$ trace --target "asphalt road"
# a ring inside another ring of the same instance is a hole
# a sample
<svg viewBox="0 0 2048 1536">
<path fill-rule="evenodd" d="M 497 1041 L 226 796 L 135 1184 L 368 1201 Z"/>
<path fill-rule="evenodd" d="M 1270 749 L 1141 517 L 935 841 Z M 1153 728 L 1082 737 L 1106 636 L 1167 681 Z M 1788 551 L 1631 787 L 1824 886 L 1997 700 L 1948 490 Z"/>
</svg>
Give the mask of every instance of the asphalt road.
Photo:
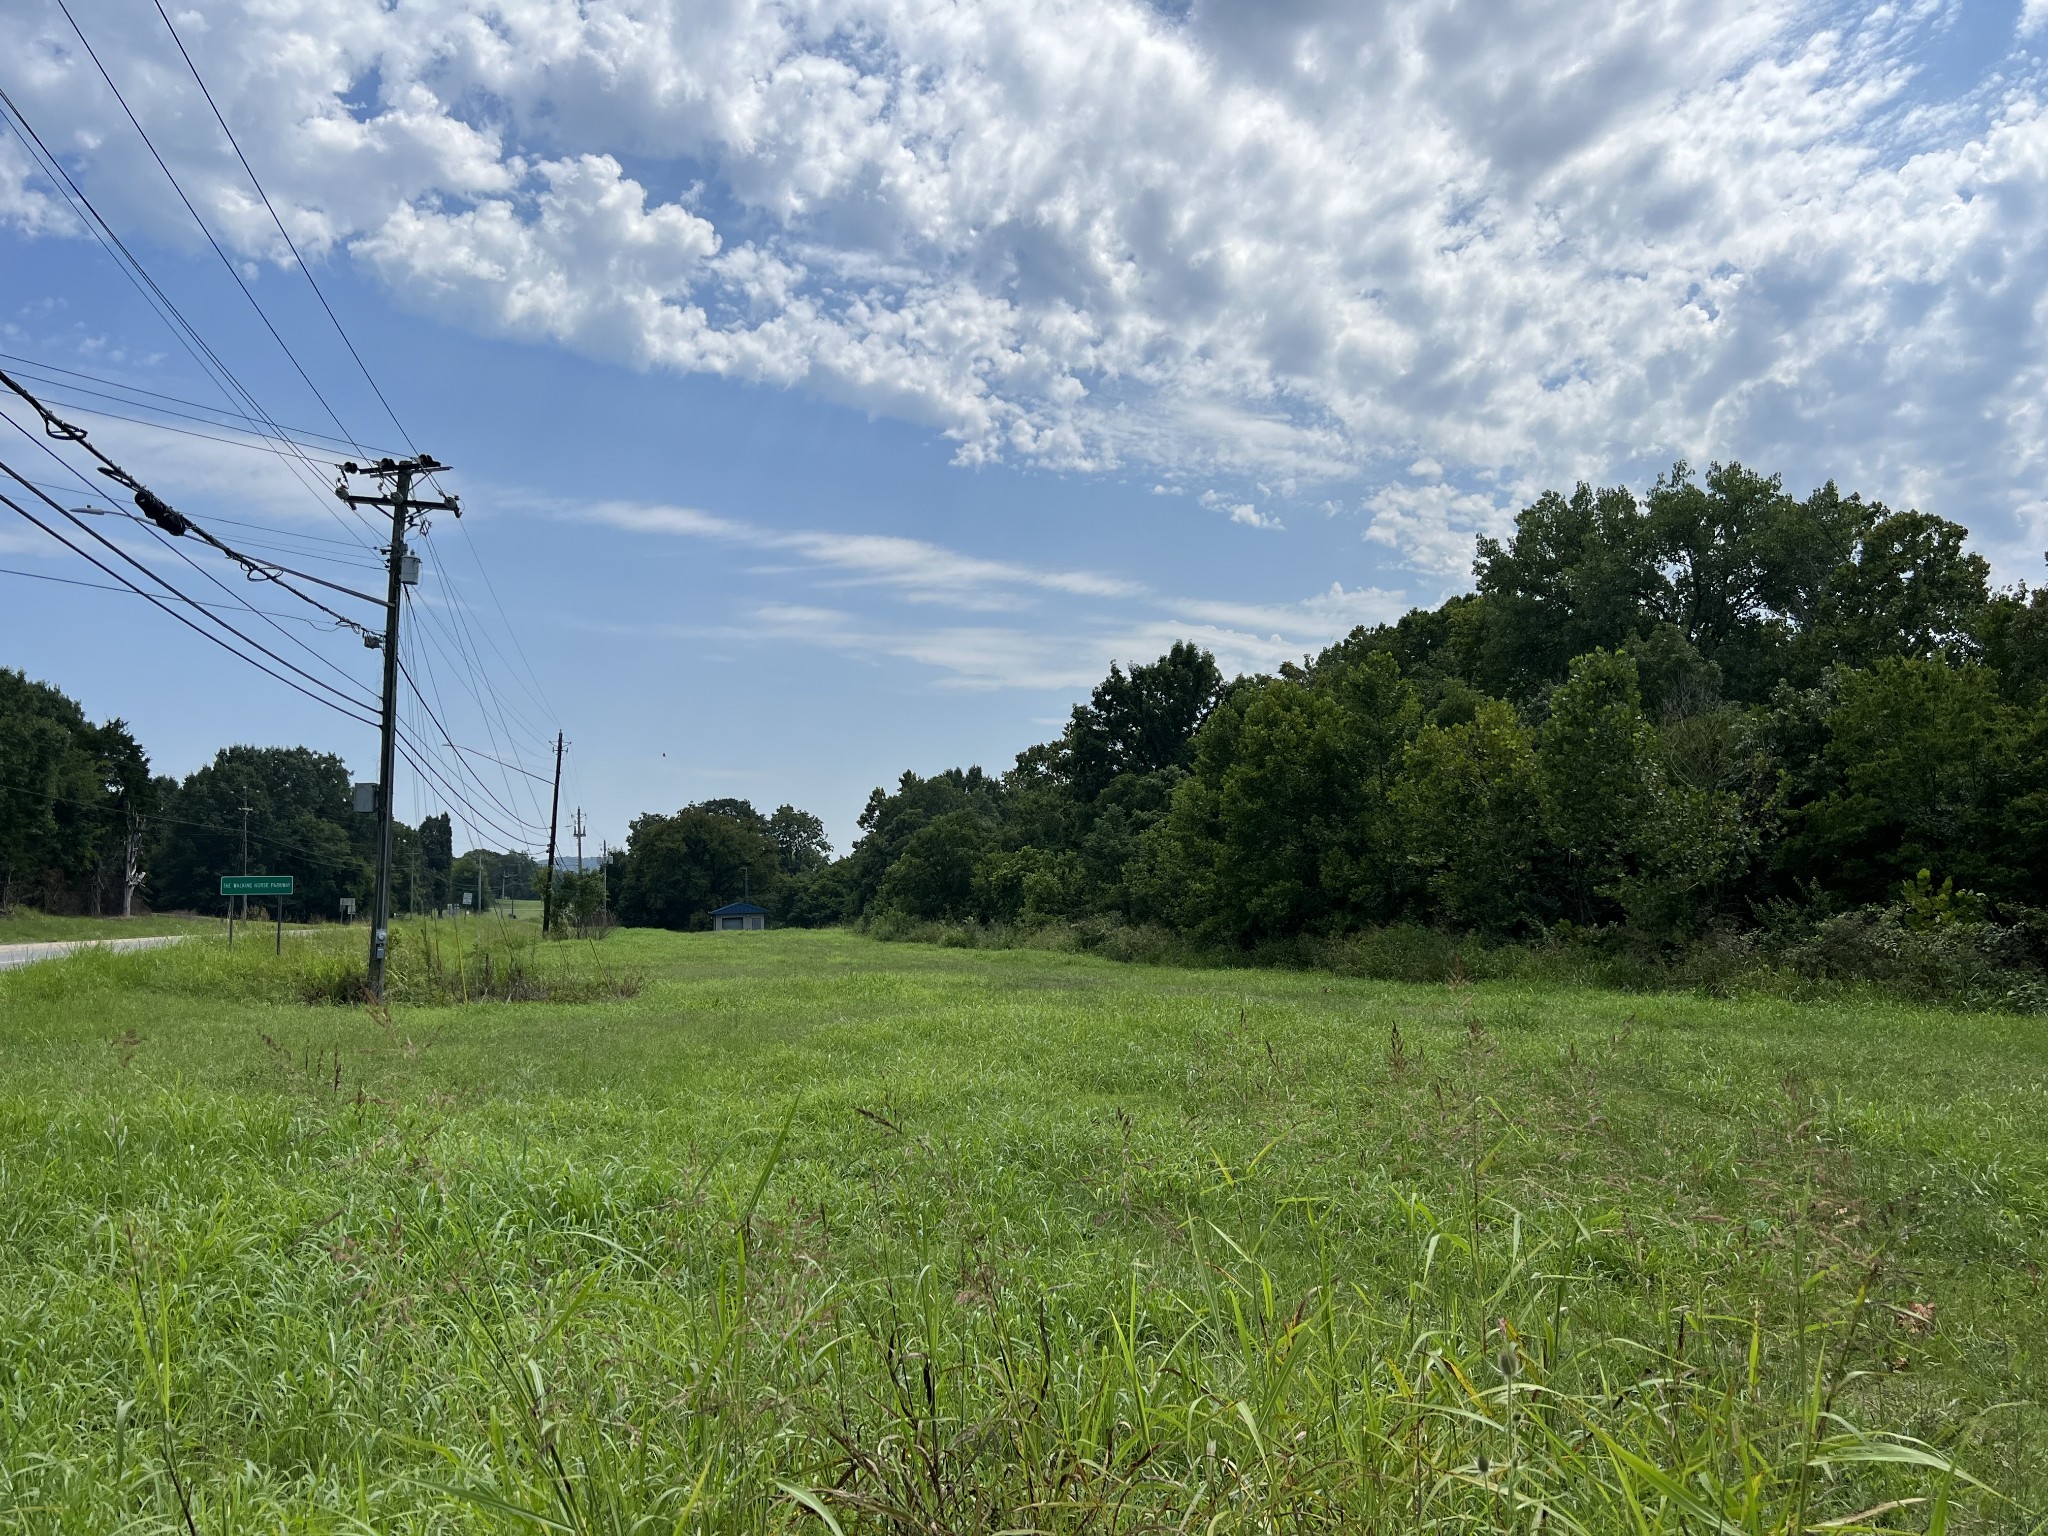
<svg viewBox="0 0 2048 1536">
<path fill-rule="evenodd" d="M 116 951 L 140 950 L 180 942 L 188 935 L 166 935 L 160 936 L 65 941 L 0 945 L 0 970 L 10 969 L 40 960 L 59 957 L 88 946 L 97 946 Z"/>
</svg>

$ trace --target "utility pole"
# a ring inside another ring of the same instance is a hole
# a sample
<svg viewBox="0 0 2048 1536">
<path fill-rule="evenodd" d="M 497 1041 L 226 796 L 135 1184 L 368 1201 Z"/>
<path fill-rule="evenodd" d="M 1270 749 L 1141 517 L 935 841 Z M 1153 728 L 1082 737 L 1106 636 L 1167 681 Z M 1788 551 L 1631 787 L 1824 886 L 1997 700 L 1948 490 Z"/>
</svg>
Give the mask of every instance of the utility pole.
<svg viewBox="0 0 2048 1536">
<path fill-rule="evenodd" d="M 448 468 L 427 454 L 404 460 L 382 459 L 368 467 L 344 462 L 335 490 L 337 497 L 352 506 L 374 506 L 390 509 L 392 533 L 387 555 L 388 567 L 386 626 L 380 642 L 383 650 L 376 883 L 373 901 L 367 985 L 372 1000 L 382 1002 L 391 910 L 395 755 L 400 607 L 403 587 L 418 583 L 418 560 L 406 552 L 405 535 L 416 523 L 424 528 L 423 514 L 442 509 L 461 515 L 456 499 L 421 500 L 412 495 L 414 476 Z M 348 475 L 369 475 L 388 491 L 380 495 L 358 495 L 348 490 Z"/>
<path fill-rule="evenodd" d="M 580 876 L 584 871 L 583 848 L 583 840 L 586 830 L 586 824 L 580 806 L 572 814 L 571 834 L 576 841 L 577 853 L 577 872 Z"/>
<path fill-rule="evenodd" d="M 608 863 L 609 859 L 608 844 L 601 840 L 600 875 L 600 931 L 608 926 Z"/>
<path fill-rule="evenodd" d="M 476 914 L 480 917 L 484 909 L 485 883 L 485 875 L 482 849 L 480 845 L 476 851 Z"/>
<path fill-rule="evenodd" d="M 553 880 L 556 856 L 560 782 L 564 740 L 563 733 L 558 732 L 555 770 L 551 803 L 550 824 L 543 892 L 543 936 L 552 930 L 554 887 Z"/>
<path fill-rule="evenodd" d="M 248 864 L 248 819 L 251 808 L 245 801 L 239 808 L 241 815 L 241 874 L 247 876 L 250 872 Z M 245 923 L 247 919 L 247 895 L 240 897 L 241 915 Z"/>
</svg>

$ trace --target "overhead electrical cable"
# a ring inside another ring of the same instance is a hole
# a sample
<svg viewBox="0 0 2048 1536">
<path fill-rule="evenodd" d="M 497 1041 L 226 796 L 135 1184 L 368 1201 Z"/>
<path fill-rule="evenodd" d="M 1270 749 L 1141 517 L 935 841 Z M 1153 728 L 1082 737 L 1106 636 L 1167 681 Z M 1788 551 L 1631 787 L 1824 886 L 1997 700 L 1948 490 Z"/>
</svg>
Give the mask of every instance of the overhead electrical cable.
<svg viewBox="0 0 2048 1536">
<path fill-rule="evenodd" d="M 540 831 L 539 824 L 525 824 L 518 812 L 498 801 L 494 793 L 468 764 L 466 758 L 456 746 L 449 731 L 418 685 L 401 654 L 399 665 L 401 674 L 444 743 L 455 756 L 456 765 L 468 775 L 479 791 L 503 814 L 524 825 L 531 831 Z"/>
<path fill-rule="evenodd" d="M 332 850 L 317 849 L 271 833 L 264 833 L 261 840 L 273 847 L 299 854 L 338 869 L 360 869 L 363 855 L 335 855 Z M 158 813 L 145 818 L 149 823 L 184 826 L 232 837 L 238 834 L 240 825 L 197 820 Z M 34 786 L 0 780 L 0 790 L 28 793 L 59 803 L 91 809 L 99 809 L 99 803 L 47 791 L 40 785 Z"/>
<path fill-rule="evenodd" d="M 63 375 L 62 379 L 43 381 L 91 394 L 103 394 L 103 398 L 120 399 L 136 395 L 216 416 L 225 416 L 258 430 L 265 424 L 257 418 L 229 407 L 212 406 L 182 396 L 148 388 L 101 374 L 1 351 L 0 360 L 13 364 L 20 372 Z M 293 439 L 310 440 L 308 446 L 327 444 L 354 448 L 348 441 L 307 428 L 277 426 Z M 97 391 L 68 381 L 75 379 L 103 387 Z M 144 402 L 127 401 L 139 405 Z"/>
<path fill-rule="evenodd" d="M 80 519 L 80 515 L 64 507 L 10 465 L 0 462 L 0 469 L 89 537 L 182 601 L 190 601 L 188 595 Z M 361 707 L 363 703 L 272 652 L 216 615 L 215 622 L 244 643 L 258 650 L 281 666 L 353 707 Z M 28 437 L 31 442 L 56 457 L 51 450 L 11 416 L 0 414 L 0 418 Z"/>
<path fill-rule="evenodd" d="M 399 419 L 300 252 L 192 58 L 175 26 L 159 0 L 156 8 L 208 105 L 303 275 L 367 383 L 411 452 L 418 454 L 417 446 Z"/>
<path fill-rule="evenodd" d="M 0 463 L 0 470 L 4 470 L 7 474 L 31 489 L 37 496 L 55 510 L 69 519 L 83 531 L 164 588 L 171 594 L 172 600 L 183 603 L 207 613 L 223 628 L 251 647 L 281 666 L 346 703 L 360 709 L 375 711 L 378 706 L 375 700 L 367 697 L 359 697 L 346 693 L 330 684 L 306 672 L 289 661 L 279 656 L 220 618 L 218 612 L 208 605 L 202 604 L 191 598 L 162 577 L 149 569 L 117 546 L 103 537 L 83 523 L 78 522 L 77 515 L 66 509 L 35 486 L 34 482 L 29 481 L 10 466 L 4 463 Z M 399 744 L 409 762 L 419 771 L 423 774 L 433 778 L 436 782 L 441 784 L 450 794 L 459 794 L 455 787 L 449 783 L 445 776 L 435 771 L 421 762 L 419 758 L 414 756 L 412 749 L 416 748 L 422 756 L 428 755 L 428 747 L 424 740 L 415 739 L 411 741 L 401 740 Z M 76 545 L 65 539 L 59 533 L 58 540 L 76 552 L 82 554 L 102 570 L 113 576 L 124 585 L 125 589 L 135 594 L 148 598 L 158 606 L 163 608 L 163 603 L 157 599 L 156 595 L 137 587 L 93 557 L 86 551 L 82 550 Z M 298 637 L 286 634 L 285 638 L 305 649 L 313 656 L 315 660 L 335 671 L 337 676 L 341 676 L 344 682 L 359 687 L 353 680 L 337 668 L 326 658 L 305 645 Z M 46 452 L 51 452 L 46 445 L 29 433 L 25 427 L 9 418 L 4 418 L 19 431 L 21 431 Z M 341 709 L 337 711 L 348 714 L 350 718 L 364 724 L 373 726 L 377 723 L 374 718 L 369 718 L 345 709 Z M 241 609 L 263 617 L 268 621 L 268 616 L 242 602 Z M 214 580 L 216 586 L 222 585 L 207 572 L 195 565 L 202 575 L 207 576 L 209 580 Z M 47 532 L 55 532 L 47 526 L 31 516 L 30 520 L 35 522 Z M 330 708 L 339 708 L 325 699 L 318 699 L 316 695 L 308 694 L 309 697 L 316 697 L 317 702 L 328 703 Z M 22 511 L 24 516 L 29 516 L 23 509 L 10 500 L 7 504 L 14 507 L 18 511 Z M 187 560 L 188 565 L 192 563 L 181 551 L 172 548 L 172 552 Z M 290 684 L 288 679 L 279 678 L 280 681 L 285 681 L 303 693 L 308 691 L 303 688 L 298 688 L 298 684 Z M 258 669 L 274 677 L 278 675 L 259 665 Z M 225 642 L 219 641 L 217 637 L 208 635 L 219 643 L 225 646 Z M 472 813 L 481 815 L 472 807 Z M 156 533 L 156 529 L 152 527 L 149 531 Z M 63 459 L 59 458 L 56 462 L 63 463 Z M 81 483 L 86 483 L 80 475 Z M 181 617 L 174 613 L 172 617 Z M 76 475 L 75 468 L 71 472 Z M 227 649 L 234 650 L 231 645 Z M 159 542 L 165 542 L 160 537 Z M 229 591 L 224 586 L 223 591 Z M 230 590 L 230 596 L 235 595 Z M 273 623 L 272 628 L 278 627 Z"/>
<path fill-rule="evenodd" d="M 311 460 L 286 435 L 257 399 L 211 347 L 117 233 L 41 137 L 13 99 L 0 86 L 0 106 L 4 106 L 8 123 L 41 171 L 48 178 L 124 276 L 223 395 L 232 402 L 238 396 L 278 441 L 270 450 L 330 516 L 359 544 L 368 547 L 361 531 L 341 515 L 320 485 L 305 479 L 300 469 L 315 470 Z M 355 511 L 358 524 L 368 528 L 367 520 Z"/>
<path fill-rule="evenodd" d="M 120 107 L 224 267 L 287 359 L 345 439 L 366 455 L 309 374 L 255 296 L 232 259 L 226 253 L 169 166 L 70 11 L 66 0 L 57 0 L 60 9 Z"/>
<path fill-rule="evenodd" d="M 144 597 L 175 620 L 269 676 L 320 704 L 364 725 L 375 727 L 375 720 L 356 714 L 352 711 L 272 670 L 209 630 L 191 620 L 154 594 L 138 587 L 88 551 L 73 543 L 56 528 L 45 522 L 26 507 L 5 493 L 0 491 L 0 503 L 5 505 L 137 595 Z M 27 485 L 4 461 L 0 461 L 0 471 Z M 171 587 L 174 600 L 190 603 L 189 597 Z M 267 657 L 272 654 L 253 642 L 245 642 Z M 52 501 L 51 506 L 61 513 L 65 510 Z M 42 500 L 49 501 L 41 492 L 35 492 Z M 223 623 L 221 628 L 232 628 Z M 280 665 L 290 666 L 280 660 Z"/>
<path fill-rule="evenodd" d="M 421 633 L 430 640 L 439 637 L 459 662 L 462 684 L 486 723 L 497 750 L 516 756 L 515 746 L 523 744 L 544 755 L 550 744 L 540 729 L 522 718 L 520 727 L 515 728 L 499 689 L 492 688 L 487 673 L 464 638 L 477 626 L 466 608 L 445 617 L 423 596 L 413 598 L 412 608 L 422 621 Z M 450 599 L 459 604 L 459 597 L 450 592 Z"/>
<path fill-rule="evenodd" d="M 468 649 L 460 642 L 465 628 L 459 621 L 452 626 L 457 659 L 465 676 L 460 679 L 475 703 L 489 740 L 499 753 L 513 754 L 517 748 L 506 744 L 515 738 L 500 709 L 494 707 L 497 696 L 476 668 Z M 514 769 L 503 758 L 484 754 L 498 765 L 506 800 L 517 800 L 522 789 L 533 814 L 529 822 L 522 814 L 521 822 L 538 830 L 544 821 L 533 781 L 547 782 L 543 776 L 524 769 L 515 770 L 527 776 L 515 786 L 511 773 Z M 444 625 L 431 604 L 419 597 L 408 605 L 415 614 L 425 616 L 445 634 L 451 626 Z M 431 661 L 431 646 L 419 644 L 416 648 L 438 702 L 440 692 Z M 413 635 L 431 641 L 433 632 L 425 625 L 414 625 Z"/>
<path fill-rule="evenodd" d="M 123 595 L 149 596 L 132 587 L 91 582 L 49 573 L 29 571 L 11 567 L 0 567 L 0 575 L 4 575 Z M 325 629 L 331 627 L 322 620 L 311 615 L 295 614 L 274 610 L 249 610 L 262 612 L 269 618 L 312 625 Z M 217 606 L 195 599 L 184 599 L 193 608 L 210 613 L 217 612 Z"/>
<path fill-rule="evenodd" d="M 100 463 L 100 473 L 130 491 L 148 522 L 177 538 L 189 532 L 239 564 L 254 578 L 270 581 L 367 639 L 374 633 L 365 626 L 283 581 L 276 572 L 282 572 L 381 607 L 382 600 L 330 581 L 239 553 L 186 515 L 177 512 L 91 442 L 85 430 L 63 420 L 9 374 L 0 369 L 0 383 L 38 411 L 48 438 L 76 445 Z M 36 442 L 34 435 L 8 415 L 8 422 Z M 62 465 L 66 462 L 45 444 L 38 444 Z M 94 488 L 79 475 L 88 492 Z"/>
<path fill-rule="evenodd" d="M 251 442 L 200 432 L 149 417 L 129 414 L 86 402 L 61 398 L 57 401 L 68 409 L 229 445 L 268 451 L 263 445 L 271 440 L 254 427 L 244 427 L 239 413 L 215 412 L 237 418 L 223 422 L 210 416 L 127 399 L 106 391 L 95 390 L 65 381 L 38 378 L 34 381 L 53 394 L 81 394 L 129 406 L 131 410 L 146 410 L 226 431 L 241 431 L 264 439 L 260 442 Z M 296 446 L 324 454 L 354 451 L 348 445 L 337 440 L 305 440 L 316 436 L 293 429 L 286 435 Z M 25 376 L 32 371 L 16 365 Z"/>
<path fill-rule="evenodd" d="M 416 443 L 396 413 L 327 298 L 261 182 L 161 1 L 156 0 L 157 10 L 215 118 L 307 282 L 390 420 L 412 451 L 417 452 Z M 479 571 L 490 586 L 488 575 L 465 528 L 463 532 Z M 500 603 L 499 609 L 517 648 L 519 639 Z"/>
</svg>

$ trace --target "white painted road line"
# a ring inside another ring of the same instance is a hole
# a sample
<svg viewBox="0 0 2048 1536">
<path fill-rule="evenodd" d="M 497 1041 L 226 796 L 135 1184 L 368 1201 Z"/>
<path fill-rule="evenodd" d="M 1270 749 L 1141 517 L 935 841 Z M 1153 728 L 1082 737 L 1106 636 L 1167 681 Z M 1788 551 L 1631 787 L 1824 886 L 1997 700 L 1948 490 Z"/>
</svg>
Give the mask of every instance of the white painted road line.
<svg viewBox="0 0 2048 1536">
<path fill-rule="evenodd" d="M 181 942 L 190 935 L 165 935 L 156 936 L 0 945 L 0 970 L 18 967 L 40 960 L 57 958 L 87 947 L 99 947 L 118 952 L 145 949 Z"/>
</svg>

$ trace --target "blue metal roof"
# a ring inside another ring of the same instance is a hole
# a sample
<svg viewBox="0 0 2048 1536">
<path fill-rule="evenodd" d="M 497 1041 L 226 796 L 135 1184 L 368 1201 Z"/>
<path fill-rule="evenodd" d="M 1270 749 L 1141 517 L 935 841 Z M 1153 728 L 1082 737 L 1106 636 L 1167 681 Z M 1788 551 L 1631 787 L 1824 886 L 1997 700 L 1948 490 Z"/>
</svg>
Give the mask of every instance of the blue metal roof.
<svg viewBox="0 0 2048 1536">
<path fill-rule="evenodd" d="M 743 901 L 729 904 L 713 910 L 710 914 L 715 917 L 733 915 L 767 915 L 767 909 L 749 902 Z"/>
</svg>

